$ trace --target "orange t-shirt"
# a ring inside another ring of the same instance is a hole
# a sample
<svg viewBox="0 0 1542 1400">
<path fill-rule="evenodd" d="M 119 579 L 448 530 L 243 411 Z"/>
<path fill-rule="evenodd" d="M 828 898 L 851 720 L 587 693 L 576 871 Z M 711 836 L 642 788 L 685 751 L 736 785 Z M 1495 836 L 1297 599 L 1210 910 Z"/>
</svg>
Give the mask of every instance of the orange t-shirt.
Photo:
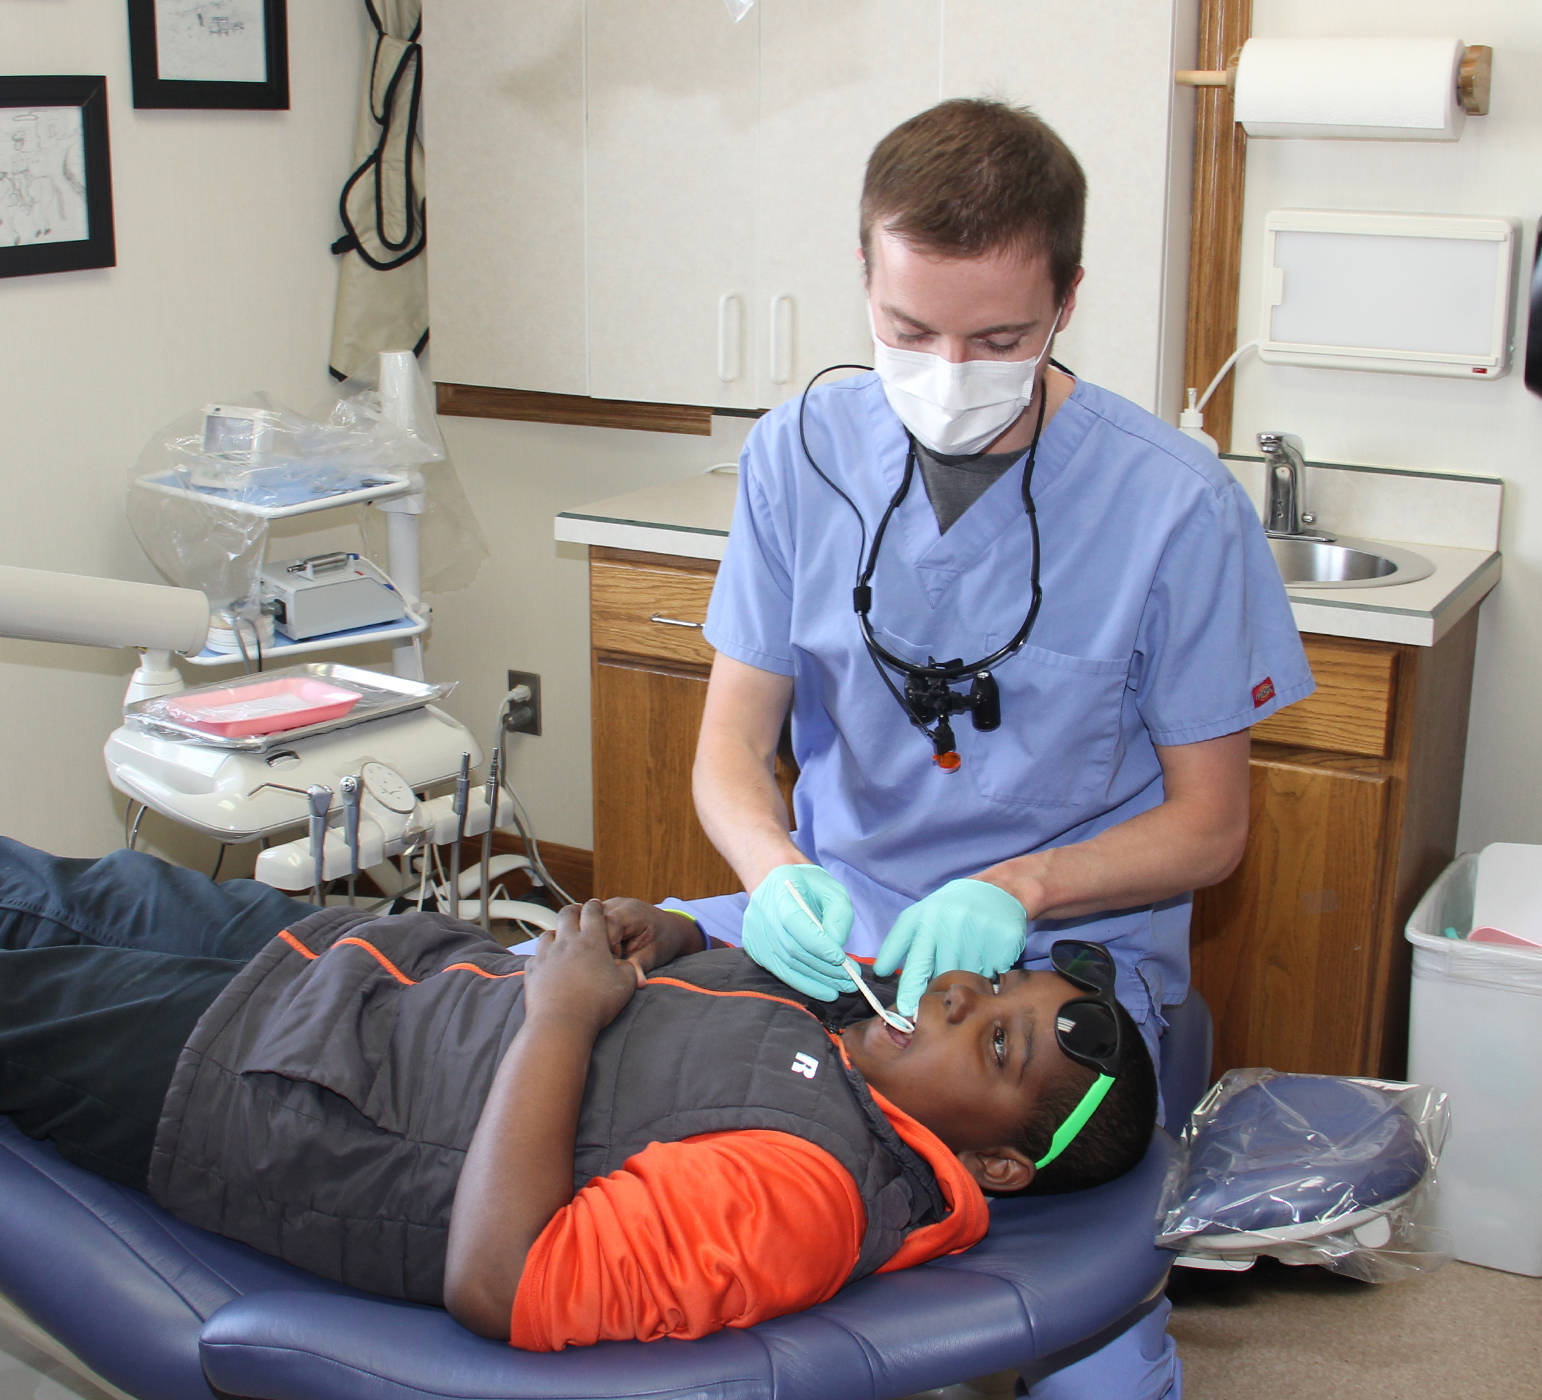
<svg viewBox="0 0 1542 1400">
<path fill-rule="evenodd" d="M 724 1327 L 743 1327 L 816 1304 L 837 1292 L 858 1258 L 866 1216 L 857 1185 L 833 1156 L 802 1138 L 776 1130 L 754 1129 L 709 1134 L 649 1146 L 610 1175 L 590 1182 L 549 1223 L 529 1252 L 512 1312 L 509 1341 L 522 1348 L 548 1351 L 610 1339 L 694 1338 Z M 923 1156 L 936 1174 L 949 1209 L 943 1219 L 911 1233 L 881 1273 L 968 1248 L 983 1236 L 989 1220 L 984 1195 L 956 1157 L 927 1129 L 878 1095 L 874 1095 L 902 1139 Z"/>
</svg>

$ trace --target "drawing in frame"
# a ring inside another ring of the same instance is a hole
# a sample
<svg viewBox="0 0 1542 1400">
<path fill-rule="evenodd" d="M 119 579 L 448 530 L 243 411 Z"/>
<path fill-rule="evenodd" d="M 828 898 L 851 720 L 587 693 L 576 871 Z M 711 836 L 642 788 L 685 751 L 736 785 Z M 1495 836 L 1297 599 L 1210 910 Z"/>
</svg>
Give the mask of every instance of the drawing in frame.
<svg viewBox="0 0 1542 1400">
<path fill-rule="evenodd" d="M 115 250 L 105 76 L 0 75 L 0 236 L 0 276 L 14 276 L 115 266 Z"/>
<path fill-rule="evenodd" d="M 288 109 L 289 103 L 286 0 L 127 0 L 134 108 Z"/>
</svg>

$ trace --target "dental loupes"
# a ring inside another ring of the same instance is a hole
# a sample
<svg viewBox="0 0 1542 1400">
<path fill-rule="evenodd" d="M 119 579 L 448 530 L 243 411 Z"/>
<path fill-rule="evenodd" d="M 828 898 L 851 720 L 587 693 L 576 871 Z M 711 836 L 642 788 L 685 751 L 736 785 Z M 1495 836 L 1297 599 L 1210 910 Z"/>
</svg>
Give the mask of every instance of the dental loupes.
<svg viewBox="0 0 1542 1400">
<path fill-rule="evenodd" d="M 911 1020 L 897 1012 L 884 1007 L 877 996 L 863 979 L 860 966 L 848 955 L 843 958 L 843 967 L 874 1012 L 889 1025 L 907 1035 L 914 1032 L 915 1026 Z M 822 922 L 806 902 L 790 878 L 783 881 L 789 893 L 802 911 L 820 931 L 825 931 Z"/>
</svg>

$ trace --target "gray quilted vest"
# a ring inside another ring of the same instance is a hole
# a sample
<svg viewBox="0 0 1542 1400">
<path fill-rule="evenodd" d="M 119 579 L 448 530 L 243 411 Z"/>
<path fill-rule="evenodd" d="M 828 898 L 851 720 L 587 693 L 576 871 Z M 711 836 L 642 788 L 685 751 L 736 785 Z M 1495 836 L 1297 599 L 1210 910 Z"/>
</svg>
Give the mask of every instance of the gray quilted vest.
<svg viewBox="0 0 1542 1400">
<path fill-rule="evenodd" d="M 523 1020 L 523 962 L 467 924 L 429 913 L 373 918 L 348 909 L 315 913 L 273 941 L 232 981 L 201 1019 L 182 1052 L 164 1103 L 150 1168 L 150 1194 L 177 1216 L 320 1274 L 375 1293 L 440 1304 L 450 1208 L 466 1149 L 500 1059 Z M 811 1005 L 733 948 L 680 959 L 652 977 L 595 1043 L 578 1130 L 574 1190 L 651 1143 L 732 1129 L 767 1128 L 793 1133 L 826 1149 L 853 1175 L 867 1208 L 867 1229 L 852 1279 L 873 1271 L 895 1252 L 906 1234 L 947 1214 L 935 1177 L 923 1159 L 901 1141 L 857 1074 L 846 1070 L 830 1031 L 869 1013 L 857 997 Z"/>
</svg>

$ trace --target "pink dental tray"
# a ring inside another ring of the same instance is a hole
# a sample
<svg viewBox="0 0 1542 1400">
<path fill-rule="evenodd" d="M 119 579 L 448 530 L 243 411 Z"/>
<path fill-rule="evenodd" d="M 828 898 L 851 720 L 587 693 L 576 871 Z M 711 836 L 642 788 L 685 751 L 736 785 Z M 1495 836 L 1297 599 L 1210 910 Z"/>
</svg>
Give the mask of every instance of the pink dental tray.
<svg viewBox="0 0 1542 1400">
<path fill-rule="evenodd" d="M 233 737 L 273 733 L 326 722 L 346 714 L 360 701 L 360 694 L 312 677 L 291 675 L 249 681 L 178 697 L 167 697 L 162 703 L 164 712 L 186 724 L 213 735 Z"/>
</svg>

